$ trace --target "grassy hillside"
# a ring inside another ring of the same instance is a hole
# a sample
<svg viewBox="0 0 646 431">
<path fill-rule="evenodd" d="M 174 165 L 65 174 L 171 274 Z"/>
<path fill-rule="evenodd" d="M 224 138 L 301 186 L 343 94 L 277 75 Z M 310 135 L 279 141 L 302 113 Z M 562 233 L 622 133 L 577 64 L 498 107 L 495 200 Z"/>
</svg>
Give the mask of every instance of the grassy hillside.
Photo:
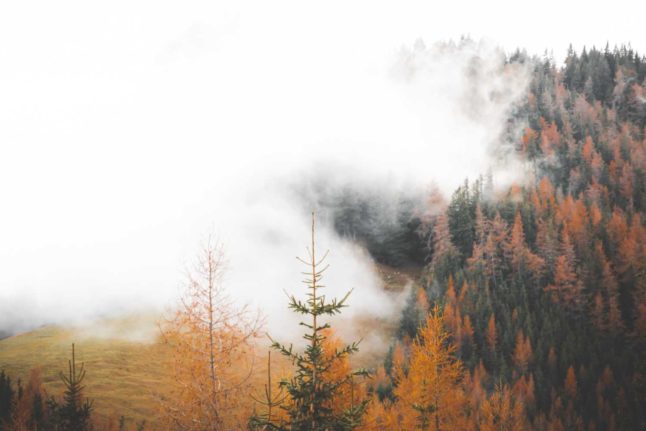
<svg viewBox="0 0 646 431">
<path fill-rule="evenodd" d="M 63 389 L 58 374 L 66 369 L 72 342 L 76 344 L 77 362 L 84 362 L 87 372 L 86 382 L 87 396 L 94 400 L 96 417 L 103 420 L 124 415 L 130 424 L 145 418 L 154 430 L 156 411 L 156 397 L 165 390 L 163 368 L 164 346 L 155 342 L 155 324 L 153 316 L 141 318 L 132 317 L 118 320 L 103 321 L 77 329 L 48 327 L 0 340 L 0 369 L 6 370 L 11 377 L 26 379 L 31 368 L 40 368 L 48 394 L 59 397 Z"/>
</svg>

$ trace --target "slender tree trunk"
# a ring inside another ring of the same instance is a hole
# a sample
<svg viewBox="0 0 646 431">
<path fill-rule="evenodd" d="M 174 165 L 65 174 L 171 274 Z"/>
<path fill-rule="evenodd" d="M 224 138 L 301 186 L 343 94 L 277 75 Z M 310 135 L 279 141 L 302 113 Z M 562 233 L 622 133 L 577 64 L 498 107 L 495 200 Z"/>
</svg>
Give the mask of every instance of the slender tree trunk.
<svg viewBox="0 0 646 431">
<path fill-rule="evenodd" d="M 210 372 L 212 391 L 211 396 L 213 403 L 217 405 L 217 399 L 216 394 L 218 389 L 215 366 L 215 353 L 214 330 L 214 314 L 213 301 L 214 279 L 213 275 L 215 270 L 214 265 L 212 251 L 208 250 L 207 256 L 208 286 L 207 284 L 208 294 L 208 320 L 209 342 L 209 350 Z M 216 426 L 216 430 L 220 421 L 218 406 L 216 405 L 214 410 Z"/>
<path fill-rule="evenodd" d="M 315 253 L 315 218 L 313 213 L 312 215 L 311 249 L 312 286 L 313 316 L 313 330 L 312 347 L 315 348 L 318 342 L 317 337 L 317 298 L 316 294 L 317 284 L 316 258 Z M 311 405 L 310 408 L 312 415 L 314 415 L 315 409 L 316 388 L 317 382 L 316 367 L 313 363 L 312 376 L 312 387 L 313 385 Z M 316 421 L 312 420 L 312 430 L 316 431 Z"/>
</svg>

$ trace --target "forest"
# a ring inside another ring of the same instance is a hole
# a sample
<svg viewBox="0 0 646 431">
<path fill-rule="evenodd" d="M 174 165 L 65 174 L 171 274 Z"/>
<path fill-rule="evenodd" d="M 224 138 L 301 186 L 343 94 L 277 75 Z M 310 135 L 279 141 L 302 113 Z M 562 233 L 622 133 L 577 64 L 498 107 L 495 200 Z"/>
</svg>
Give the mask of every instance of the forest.
<svg viewBox="0 0 646 431">
<path fill-rule="evenodd" d="M 419 202 L 404 196 L 399 203 L 397 222 L 386 227 L 376 225 L 379 208 L 369 196 L 336 195 L 333 213 L 325 214 L 339 234 L 363 244 L 376 262 L 397 270 L 415 269 L 416 278 L 384 356 L 378 363 L 365 366 L 354 359 L 363 346 L 361 340 L 343 340 L 335 329 L 335 318 L 353 306 L 352 292 L 336 299 L 325 295 L 324 279 L 336 266 L 327 267 L 325 250 L 316 243 L 317 214 L 312 215 L 311 237 L 302 239 L 307 248 L 301 259 L 305 284 L 284 302 L 300 319 L 300 344 L 284 343 L 280 334 L 265 334 L 263 313 L 239 306 L 222 286 L 227 250 L 212 242 L 202 249 L 177 310 L 159 321 L 159 343 L 164 349 L 162 389 L 152 401 L 158 411 L 145 420 L 127 420 L 123 416 L 99 417 L 94 412 L 100 400 L 87 398 L 93 369 L 78 362 L 73 349 L 83 349 L 82 341 L 70 348 L 69 362 L 60 363 L 62 393 L 45 389 L 39 368 L 22 377 L 0 372 L 0 430 L 388 430 L 559 431 L 644 430 L 646 422 L 646 57 L 625 46 L 615 48 L 570 50 L 562 66 L 549 57 L 531 57 L 520 50 L 508 56 L 507 65 L 521 64 L 532 70 L 527 96 L 511 112 L 506 132 L 529 175 L 503 191 L 494 191 L 492 173 L 466 180 L 449 199 L 432 190 Z"/>
</svg>

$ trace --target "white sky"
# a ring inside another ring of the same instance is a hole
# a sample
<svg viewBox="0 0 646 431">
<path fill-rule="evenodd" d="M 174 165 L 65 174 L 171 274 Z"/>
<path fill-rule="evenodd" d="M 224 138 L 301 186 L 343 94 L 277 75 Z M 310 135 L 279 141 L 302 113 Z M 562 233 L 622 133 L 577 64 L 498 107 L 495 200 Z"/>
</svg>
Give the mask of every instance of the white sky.
<svg viewBox="0 0 646 431">
<path fill-rule="evenodd" d="M 17 1 L 0 3 L 0 328 L 23 317 L 38 323 L 86 309 L 90 312 L 124 306 L 124 300 L 161 303 L 181 281 L 184 262 L 192 256 L 203 233 L 216 230 L 240 260 L 255 242 L 245 236 L 251 223 L 240 223 L 240 212 L 250 208 L 256 223 L 264 217 L 279 225 L 285 207 L 273 214 L 252 200 L 237 201 L 237 191 L 260 190 L 273 173 L 292 172 L 317 155 L 344 161 L 362 159 L 362 166 L 386 172 L 423 172 L 419 150 L 427 137 L 460 135 L 460 124 L 438 125 L 441 132 L 418 131 L 429 113 L 442 111 L 439 105 L 425 112 L 385 81 L 398 50 L 422 37 L 427 44 L 467 35 L 488 40 L 509 50 L 520 47 L 539 54 L 548 49 L 561 59 L 570 41 L 577 47 L 628 42 L 646 53 L 645 8 L 632 1 L 592 2 L 541 1 L 409 2 L 344 1 L 302 2 L 132 1 L 90 2 Z M 440 182 L 455 169 L 446 163 L 436 173 Z M 424 153 L 431 158 L 451 147 L 449 143 Z M 462 182 L 464 170 L 454 180 Z"/>
</svg>

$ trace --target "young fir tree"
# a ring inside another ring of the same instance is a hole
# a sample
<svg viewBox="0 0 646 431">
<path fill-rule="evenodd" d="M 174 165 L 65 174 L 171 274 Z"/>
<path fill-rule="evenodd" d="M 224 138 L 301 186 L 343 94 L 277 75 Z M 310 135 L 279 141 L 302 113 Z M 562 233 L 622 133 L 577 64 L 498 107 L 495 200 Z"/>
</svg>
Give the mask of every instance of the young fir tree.
<svg viewBox="0 0 646 431">
<path fill-rule="evenodd" d="M 317 261 L 315 238 L 315 217 L 312 213 L 311 248 L 308 248 L 308 260 L 297 258 L 308 267 L 305 281 L 308 291 L 306 300 L 302 301 L 293 296 L 289 297 L 289 306 L 292 310 L 309 318 L 308 322 L 301 322 L 308 330 L 303 337 L 308 343 L 302 353 L 294 350 L 293 345 L 287 346 L 274 341 L 272 347 L 293 362 L 296 367 L 295 374 L 289 379 L 282 380 L 280 385 L 286 392 L 286 401 L 281 407 L 287 412 L 287 419 L 279 424 L 266 415 L 252 417 L 251 422 L 252 428 L 267 430 L 299 431 L 352 430 L 359 425 L 367 406 L 366 402 L 352 403 L 340 411 L 333 407 L 333 401 L 345 385 L 352 385 L 354 376 L 365 376 L 369 373 L 364 370 L 353 371 L 345 375 L 332 377 L 330 371 L 334 365 L 358 351 L 358 343 L 353 343 L 326 355 L 324 347 L 326 339 L 325 331 L 331 324 L 321 322 L 321 317 L 339 314 L 346 303 L 351 291 L 340 300 L 336 299 L 329 300 L 319 291 L 324 287 L 321 283 L 322 276 L 328 266 L 324 264 L 327 254 Z"/>
<path fill-rule="evenodd" d="M 86 374 L 83 362 L 78 369 L 75 360 L 75 347 L 72 343 L 72 357 L 69 361 L 69 370 L 67 375 L 61 372 L 60 377 L 66 387 L 63 398 L 63 404 L 60 404 L 54 399 L 49 400 L 49 405 L 54 425 L 54 429 L 63 431 L 86 431 L 91 429 L 91 421 L 92 403 L 88 398 L 83 403 L 83 391 L 85 387 L 82 383 Z"/>
</svg>

